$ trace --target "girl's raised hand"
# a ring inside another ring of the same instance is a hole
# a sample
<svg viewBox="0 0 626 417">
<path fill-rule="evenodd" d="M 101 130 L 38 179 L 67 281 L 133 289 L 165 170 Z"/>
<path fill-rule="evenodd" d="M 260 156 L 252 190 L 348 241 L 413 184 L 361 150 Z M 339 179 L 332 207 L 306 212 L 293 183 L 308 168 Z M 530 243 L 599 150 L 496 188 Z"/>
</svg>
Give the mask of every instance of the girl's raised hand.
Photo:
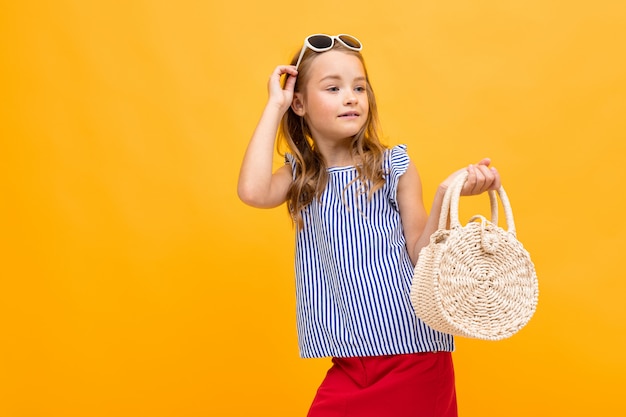
<svg viewBox="0 0 626 417">
<path fill-rule="evenodd" d="M 298 73 L 294 66 L 288 65 L 280 65 L 275 68 L 268 82 L 268 91 L 269 93 L 268 104 L 274 104 L 283 112 L 287 111 L 293 100 L 294 90 L 296 79 Z M 281 84 L 281 77 L 286 74 L 287 78 L 283 87 Z"/>
</svg>

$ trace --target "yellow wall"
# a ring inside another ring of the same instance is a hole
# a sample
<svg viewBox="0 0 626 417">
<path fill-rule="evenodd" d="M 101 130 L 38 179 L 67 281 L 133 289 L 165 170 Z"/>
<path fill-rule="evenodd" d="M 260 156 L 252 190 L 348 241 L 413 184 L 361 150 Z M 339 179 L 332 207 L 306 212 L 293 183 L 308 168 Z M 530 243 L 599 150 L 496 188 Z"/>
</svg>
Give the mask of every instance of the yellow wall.
<svg viewBox="0 0 626 417">
<path fill-rule="evenodd" d="M 626 6 L 620 1 L 468 0 L 432 1 L 338 2 L 120 1 L 4 1 L 0 18 L 0 178 L 0 417 L 72 417 L 303 416 L 329 361 L 298 359 L 295 330 L 292 269 L 293 233 L 284 209 L 264 211 L 247 208 L 235 197 L 236 179 L 241 156 L 266 99 L 265 83 L 274 66 L 287 60 L 307 33 L 352 33 L 361 38 L 379 103 L 388 144 L 407 143 L 424 179 L 427 206 L 438 182 L 454 169 L 488 155 L 501 172 L 515 211 L 519 236 L 534 257 L 540 280 L 540 304 L 534 319 L 521 333 L 501 343 L 459 340 L 455 357 L 462 416 L 608 416 L 623 413 L 622 391 L 626 372 L 625 231 L 624 222 L 626 66 L 623 40 Z M 485 209 L 486 202 L 476 197 L 463 204 Z"/>
</svg>

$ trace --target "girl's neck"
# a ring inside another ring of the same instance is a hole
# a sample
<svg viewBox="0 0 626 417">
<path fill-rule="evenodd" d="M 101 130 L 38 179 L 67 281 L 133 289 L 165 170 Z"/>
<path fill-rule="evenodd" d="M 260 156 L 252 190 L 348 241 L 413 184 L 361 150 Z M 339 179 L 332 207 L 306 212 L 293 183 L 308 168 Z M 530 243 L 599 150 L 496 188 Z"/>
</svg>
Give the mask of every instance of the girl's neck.
<svg viewBox="0 0 626 417">
<path fill-rule="evenodd" d="M 339 143 L 331 145 L 325 144 L 318 144 L 318 150 L 325 160 L 327 167 L 336 167 L 351 166 L 355 165 L 354 159 L 350 145 L 350 141 L 345 143 Z"/>
<path fill-rule="evenodd" d="M 328 168 L 354 166 L 355 164 L 354 159 L 352 155 L 346 155 L 344 158 L 338 155 L 334 155 L 330 158 L 324 157 L 326 164 Z"/>
</svg>

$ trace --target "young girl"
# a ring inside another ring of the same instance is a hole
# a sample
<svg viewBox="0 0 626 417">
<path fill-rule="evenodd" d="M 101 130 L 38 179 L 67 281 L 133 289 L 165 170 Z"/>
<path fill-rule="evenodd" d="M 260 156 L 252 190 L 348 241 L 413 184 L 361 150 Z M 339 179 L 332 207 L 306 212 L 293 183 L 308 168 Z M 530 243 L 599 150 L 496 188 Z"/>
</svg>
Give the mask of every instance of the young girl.
<svg viewBox="0 0 626 417">
<path fill-rule="evenodd" d="M 296 284 L 298 337 L 301 357 L 332 357 L 333 365 L 319 388 L 309 412 L 308 417 L 376 417 L 457 416 L 454 376 L 451 354 L 454 348 L 452 336 L 432 330 L 415 315 L 409 297 L 413 269 L 421 250 L 437 227 L 443 196 L 453 174 L 439 186 L 429 216 L 423 205 L 421 180 L 403 145 L 388 149 L 379 141 L 377 105 L 361 53 L 361 41 L 350 35 L 331 36 L 318 34 L 307 37 L 300 52 L 289 65 L 278 65 L 269 79 L 269 99 L 243 159 L 237 190 L 242 201 L 254 207 L 269 208 L 286 203 L 296 225 Z M 466 168 L 470 174 L 461 194 L 472 195 L 499 188 L 500 177 L 487 158 Z M 274 145 L 278 133 L 290 146 L 285 165 L 272 172 Z"/>
</svg>

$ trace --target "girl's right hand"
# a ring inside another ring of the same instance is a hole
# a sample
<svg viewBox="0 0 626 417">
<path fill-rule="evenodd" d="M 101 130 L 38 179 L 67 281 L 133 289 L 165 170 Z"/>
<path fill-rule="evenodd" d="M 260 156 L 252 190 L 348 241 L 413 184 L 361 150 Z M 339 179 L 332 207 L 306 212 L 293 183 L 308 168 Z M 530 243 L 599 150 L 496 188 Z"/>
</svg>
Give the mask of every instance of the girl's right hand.
<svg viewBox="0 0 626 417">
<path fill-rule="evenodd" d="M 273 72 L 268 82 L 268 91 L 269 93 L 268 104 L 273 104 L 277 106 L 281 112 L 285 113 L 293 101 L 294 90 L 296 79 L 298 73 L 294 65 L 279 65 Z M 287 76 L 284 86 L 281 86 L 281 77 L 286 74 Z"/>
</svg>

